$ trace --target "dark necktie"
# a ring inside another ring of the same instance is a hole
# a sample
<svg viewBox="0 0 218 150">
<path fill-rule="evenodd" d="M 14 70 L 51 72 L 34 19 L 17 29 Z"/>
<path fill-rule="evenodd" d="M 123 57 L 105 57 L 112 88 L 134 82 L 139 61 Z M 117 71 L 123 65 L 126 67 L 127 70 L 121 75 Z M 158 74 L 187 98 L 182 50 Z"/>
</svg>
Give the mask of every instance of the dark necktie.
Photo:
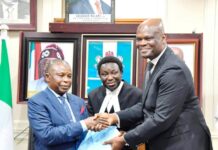
<svg viewBox="0 0 218 150">
<path fill-rule="evenodd" d="M 74 116 L 71 115 L 71 112 L 69 106 L 68 106 L 66 101 L 68 100 L 64 97 L 62 96 L 59 97 L 59 98 L 61 101 L 65 111 L 65 113 L 70 120 L 71 121 L 75 122 L 75 120 Z"/>
<path fill-rule="evenodd" d="M 146 87 L 151 76 L 151 70 L 154 64 L 150 61 L 150 63 L 149 61 L 146 67 L 145 75 L 144 84 L 144 89 L 146 89 Z"/>
</svg>

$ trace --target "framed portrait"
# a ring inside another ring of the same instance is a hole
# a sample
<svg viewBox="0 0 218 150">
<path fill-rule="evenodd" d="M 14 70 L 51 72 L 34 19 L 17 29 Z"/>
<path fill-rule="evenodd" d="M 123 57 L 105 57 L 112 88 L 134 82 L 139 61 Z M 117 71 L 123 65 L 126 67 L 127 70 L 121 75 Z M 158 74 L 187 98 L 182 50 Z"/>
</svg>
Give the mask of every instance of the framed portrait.
<svg viewBox="0 0 218 150">
<path fill-rule="evenodd" d="M 202 67 L 202 60 L 201 62 L 202 56 L 202 34 L 167 34 L 167 42 L 169 47 L 171 47 L 171 49 L 178 49 L 182 51 L 183 55 L 183 60 L 190 70 L 191 73 L 193 78 L 195 88 L 195 92 L 196 94 L 199 98 L 201 101 L 201 89 Z M 137 64 L 137 71 L 138 75 L 136 75 L 136 81 L 137 81 L 136 85 L 140 88 L 142 88 L 143 82 L 144 72 L 146 68 L 147 61 L 146 60 L 141 58 L 139 53 L 138 51 Z"/>
<path fill-rule="evenodd" d="M 186 64 L 190 70 L 193 78 L 197 78 L 197 71 L 194 71 L 198 68 L 197 67 L 195 63 L 195 58 L 198 52 L 196 52 L 196 47 L 198 47 L 198 44 L 196 40 L 192 40 L 186 41 L 186 42 L 185 44 L 183 40 L 175 40 L 177 41 L 172 41 L 170 42 L 169 40 L 168 45 L 171 49 L 180 49 L 182 51 L 183 55 L 183 59 Z"/>
<path fill-rule="evenodd" d="M 66 22 L 71 23 L 112 23 L 114 22 L 115 14 L 115 0 L 66 0 L 65 3 L 65 18 Z"/>
<path fill-rule="evenodd" d="M 47 64 L 51 59 L 55 58 L 64 60 L 68 62 L 72 68 L 72 82 L 73 84 L 70 90 L 72 93 L 77 94 L 77 76 L 78 78 L 77 71 L 78 66 L 77 59 L 80 54 L 80 36 L 75 34 L 61 34 L 43 33 L 29 32 L 21 33 L 21 37 L 20 54 L 19 59 L 20 57 L 19 66 L 19 80 L 18 87 L 19 91 L 18 102 L 27 101 L 29 97 L 30 97 L 39 92 L 43 90 L 47 87 L 47 83 L 44 80 L 45 68 Z"/>
<path fill-rule="evenodd" d="M 24 30 L 22 31 L 27 30 L 32 31 L 36 30 L 36 22 L 37 18 L 36 14 L 37 8 L 36 10 L 37 4 L 37 0 L 1 0 L 0 3 L 0 20 L 1 24 L 7 24 L 9 28 L 9 30 L 15 31 Z"/>
<path fill-rule="evenodd" d="M 135 61 L 136 51 L 134 51 L 135 47 L 135 36 L 133 35 L 83 35 L 82 40 L 83 38 L 83 46 L 82 50 L 83 50 L 82 54 L 83 58 L 82 67 L 82 82 L 81 96 L 86 99 L 88 97 L 88 93 L 94 89 L 102 85 L 101 79 L 99 77 L 97 67 L 98 62 L 104 57 L 107 56 L 114 56 L 118 57 L 121 61 L 123 65 L 123 70 L 122 79 L 129 83 L 130 84 L 135 84 Z"/>
</svg>

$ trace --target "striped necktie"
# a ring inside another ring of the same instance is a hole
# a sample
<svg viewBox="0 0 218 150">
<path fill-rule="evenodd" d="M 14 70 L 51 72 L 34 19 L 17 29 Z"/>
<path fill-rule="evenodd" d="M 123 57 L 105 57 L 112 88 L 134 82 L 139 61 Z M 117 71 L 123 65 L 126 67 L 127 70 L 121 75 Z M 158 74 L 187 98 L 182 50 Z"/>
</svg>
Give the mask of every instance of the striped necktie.
<svg viewBox="0 0 218 150">
<path fill-rule="evenodd" d="M 75 118 L 73 114 L 71 113 L 73 113 L 70 109 L 66 101 L 68 100 L 63 96 L 60 96 L 59 98 L 61 101 L 65 111 L 65 113 L 69 119 L 71 121 L 75 122 Z"/>
</svg>

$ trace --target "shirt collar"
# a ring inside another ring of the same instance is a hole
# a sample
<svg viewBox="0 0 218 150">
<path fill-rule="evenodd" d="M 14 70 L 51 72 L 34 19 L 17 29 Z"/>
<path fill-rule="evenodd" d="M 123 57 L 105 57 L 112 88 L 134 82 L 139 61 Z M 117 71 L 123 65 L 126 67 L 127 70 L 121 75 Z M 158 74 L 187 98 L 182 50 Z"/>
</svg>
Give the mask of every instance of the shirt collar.
<svg viewBox="0 0 218 150">
<path fill-rule="evenodd" d="M 58 98 L 62 96 L 58 94 L 53 90 L 49 87 L 47 88 Z M 63 97 L 67 98 L 67 94 L 65 93 L 66 94 L 62 95 Z"/>
<path fill-rule="evenodd" d="M 148 61 L 150 61 L 154 64 L 154 68 L 155 67 L 161 57 L 166 50 L 167 46 L 166 46 L 160 54 L 155 58 L 151 60 Z"/>
<path fill-rule="evenodd" d="M 115 90 L 111 91 L 110 90 L 106 88 L 106 94 L 110 94 L 114 95 L 119 94 L 120 91 L 124 83 L 122 80 L 119 85 Z"/>
</svg>

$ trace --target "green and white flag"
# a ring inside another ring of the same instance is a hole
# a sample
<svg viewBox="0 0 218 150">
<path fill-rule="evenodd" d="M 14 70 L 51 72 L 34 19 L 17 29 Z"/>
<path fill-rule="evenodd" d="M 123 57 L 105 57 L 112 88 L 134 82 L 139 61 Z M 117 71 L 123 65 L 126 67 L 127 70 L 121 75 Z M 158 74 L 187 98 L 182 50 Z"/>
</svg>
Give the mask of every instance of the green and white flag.
<svg viewBox="0 0 218 150">
<path fill-rule="evenodd" d="M 13 144 L 13 137 L 12 118 L 12 99 L 11 86 L 10 73 L 8 57 L 7 51 L 6 40 L 4 39 L 2 39 L 0 53 L 0 97 L 0 150 L 13 150 L 14 145 Z"/>
</svg>

